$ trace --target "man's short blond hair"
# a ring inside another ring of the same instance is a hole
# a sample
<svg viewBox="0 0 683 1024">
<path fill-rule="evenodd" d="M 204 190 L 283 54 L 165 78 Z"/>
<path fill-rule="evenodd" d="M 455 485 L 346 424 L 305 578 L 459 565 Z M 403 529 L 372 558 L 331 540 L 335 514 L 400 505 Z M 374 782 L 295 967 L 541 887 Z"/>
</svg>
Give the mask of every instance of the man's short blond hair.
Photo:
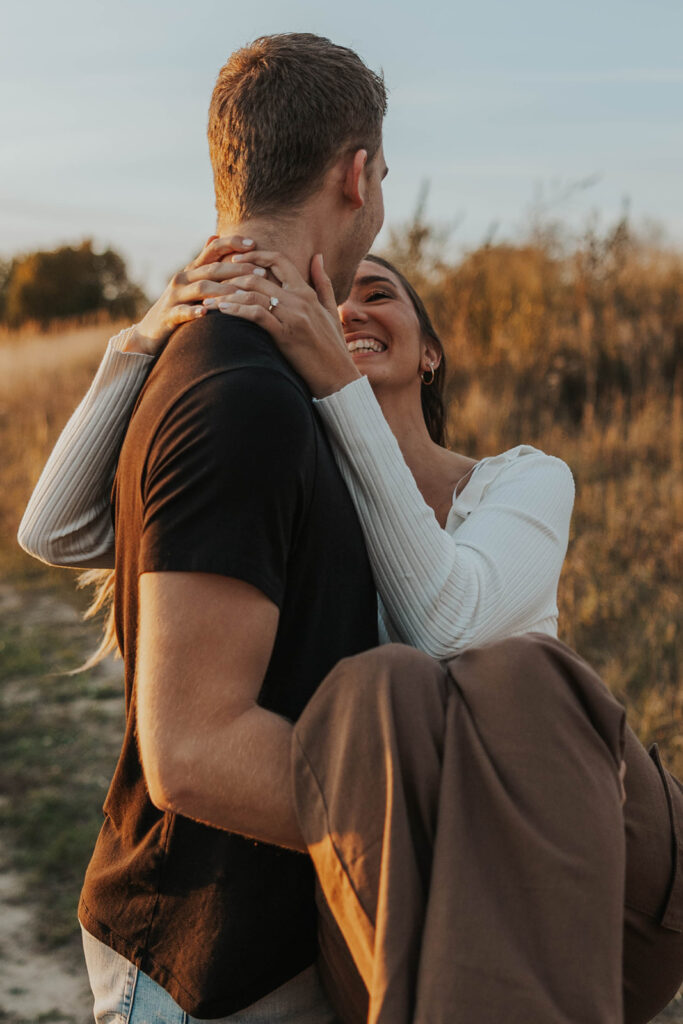
<svg viewBox="0 0 683 1024">
<path fill-rule="evenodd" d="M 382 77 L 370 70 L 356 53 L 325 38 L 307 32 L 264 36 L 232 54 L 219 73 L 210 104 L 208 134 L 218 215 L 233 222 L 292 209 L 316 191 L 329 167 L 345 150 L 366 149 L 371 159 L 381 144 L 382 123 L 386 110 L 386 91 Z"/>
</svg>

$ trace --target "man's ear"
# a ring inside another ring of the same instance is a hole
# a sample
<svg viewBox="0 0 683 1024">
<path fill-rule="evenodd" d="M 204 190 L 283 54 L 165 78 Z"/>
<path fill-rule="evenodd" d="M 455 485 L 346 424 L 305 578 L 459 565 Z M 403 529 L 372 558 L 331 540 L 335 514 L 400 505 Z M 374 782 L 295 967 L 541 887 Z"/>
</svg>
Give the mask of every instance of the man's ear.
<svg viewBox="0 0 683 1024">
<path fill-rule="evenodd" d="M 343 180 L 343 194 L 350 202 L 354 210 L 360 209 L 365 204 L 366 188 L 366 176 L 365 171 L 369 155 L 365 149 L 359 149 L 353 153 L 353 158 L 347 162 Z"/>
</svg>

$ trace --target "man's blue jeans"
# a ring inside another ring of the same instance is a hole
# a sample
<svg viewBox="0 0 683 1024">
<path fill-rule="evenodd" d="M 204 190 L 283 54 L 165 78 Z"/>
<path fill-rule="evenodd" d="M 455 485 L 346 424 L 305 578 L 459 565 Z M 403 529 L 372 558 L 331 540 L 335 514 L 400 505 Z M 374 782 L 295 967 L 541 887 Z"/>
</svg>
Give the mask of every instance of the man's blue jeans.
<svg viewBox="0 0 683 1024">
<path fill-rule="evenodd" d="M 94 998 L 94 1017 L 97 1024 L 200 1024 L 197 1020 L 184 1012 L 165 990 L 126 959 L 95 938 L 83 929 L 83 942 L 87 969 Z M 337 1024 L 337 1019 L 321 985 L 316 968 L 312 966 L 257 1002 L 231 1016 L 214 1021 L 213 1024 L 314 1024 Z"/>
</svg>

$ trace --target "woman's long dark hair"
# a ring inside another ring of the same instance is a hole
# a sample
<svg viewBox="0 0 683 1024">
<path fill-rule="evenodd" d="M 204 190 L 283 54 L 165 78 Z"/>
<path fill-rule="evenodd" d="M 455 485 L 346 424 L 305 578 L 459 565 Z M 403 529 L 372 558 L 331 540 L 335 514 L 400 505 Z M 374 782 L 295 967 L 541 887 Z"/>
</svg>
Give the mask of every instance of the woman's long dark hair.
<svg viewBox="0 0 683 1024">
<path fill-rule="evenodd" d="M 434 373 L 433 383 L 429 384 L 421 383 L 421 401 L 423 414 L 430 436 L 437 444 L 446 447 L 445 427 L 446 423 L 446 411 L 444 395 L 446 375 L 446 364 L 443 344 L 434 327 L 422 300 L 415 289 L 400 271 L 390 261 L 370 253 L 365 259 L 387 269 L 398 279 L 411 301 L 417 317 L 422 335 L 430 340 L 437 348 L 442 358 Z"/>
</svg>

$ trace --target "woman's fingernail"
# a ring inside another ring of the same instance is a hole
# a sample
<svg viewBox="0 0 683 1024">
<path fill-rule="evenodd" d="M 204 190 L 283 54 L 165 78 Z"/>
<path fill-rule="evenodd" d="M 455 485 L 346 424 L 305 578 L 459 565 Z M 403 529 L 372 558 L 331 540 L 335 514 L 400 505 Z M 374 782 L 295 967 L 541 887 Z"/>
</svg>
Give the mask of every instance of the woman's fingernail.
<svg viewBox="0 0 683 1024">
<path fill-rule="evenodd" d="M 242 239 L 242 244 L 246 246 L 250 246 L 254 244 L 253 239 L 249 238 L 246 238 Z"/>
<path fill-rule="evenodd" d="M 256 267 L 253 272 L 254 276 L 265 277 L 266 275 L 266 271 L 265 269 L 260 267 Z"/>
<path fill-rule="evenodd" d="M 233 297 L 238 300 L 242 300 L 246 298 L 248 294 L 246 291 L 239 289 L 233 292 Z"/>
<path fill-rule="evenodd" d="M 218 301 L 216 298 L 208 298 L 203 300 L 203 306 L 209 309 L 213 309 L 217 307 Z"/>
<path fill-rule="evenodd" d="M 196 318 L 197 317 L 204 314 L 207 310 L 201 306 L 195 306 L 193 310 L 193 314 Z"/>
<path fill-rule="evenodd" d="M 225 302 L 220 304 L 218 308 L 225 313 L 233 313 L 238 307 L 234 304 L 229 302 Z"/>
</svg>

